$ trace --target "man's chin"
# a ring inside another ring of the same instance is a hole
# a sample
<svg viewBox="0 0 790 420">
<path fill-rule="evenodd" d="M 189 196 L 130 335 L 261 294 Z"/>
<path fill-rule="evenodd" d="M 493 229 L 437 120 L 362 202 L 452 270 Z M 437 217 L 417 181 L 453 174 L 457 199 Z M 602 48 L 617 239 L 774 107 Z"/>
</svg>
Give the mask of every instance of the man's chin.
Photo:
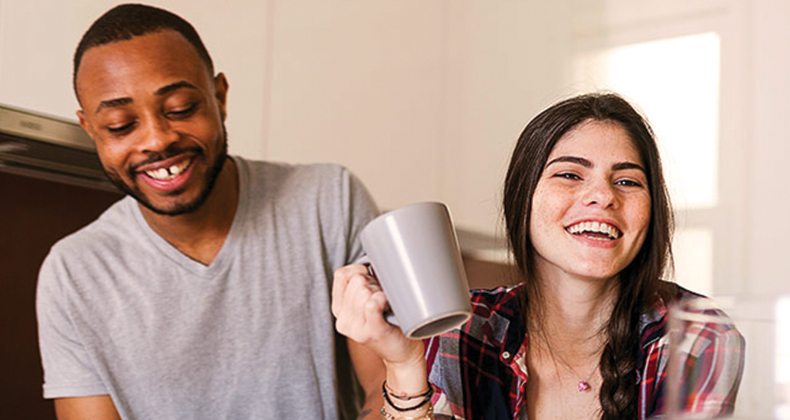
<svg viewBox="0 0 790 420">
<path fill-rule="evenodd" d="M 176 201 L 165 203 L 156 203 L 143 194 L 132 194 L 136 201 L 151 211 L 159 215 L 166 216 L 178 216 L 191 213 L 197 210 L 203 205 L 207 198 L 208 194 L 202 194 L 199 196 L 187 201 Z"/>
<path fill-rule="evenodd" d="M 126 194 L 131 196 L 140 204 L 156 214 L 166 216 L 177 216 L 194 212 L 204 204 L 214 189 L 215 183 L 225 163 L 228 159 L 226 142 L 224 148 L 214 161 L 212 166 L 202 179 L 203 184 L 191 198 L 187 199 L 183 195 L 189 194 L 188 190 L 197 186 L 189 187 L 185 186 L 177 190 L 173 190 L 161 197 L 149 197 L 141 190 L 139 185 L 125 183 L 116 171 L 109 171 L 104 167 L 105 173 L 111 182 L 120 190 Z M 132 179 L 135 174 L 131 174 Z"/>
</svg>

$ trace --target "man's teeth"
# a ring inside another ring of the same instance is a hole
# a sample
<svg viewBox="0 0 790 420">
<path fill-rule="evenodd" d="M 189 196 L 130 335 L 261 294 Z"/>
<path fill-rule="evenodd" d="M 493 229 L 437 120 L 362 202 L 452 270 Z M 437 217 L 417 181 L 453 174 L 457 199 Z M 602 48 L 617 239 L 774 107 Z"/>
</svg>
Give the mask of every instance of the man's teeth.
<svg viewBox="0 0 790 420">
<path fill-rule="evenodd" d="M 595 233 L 607 235 L 609 240 L 620 238 L 620 233 L 618 229 L 608 224 L 595 221 L 590 222 L 584 222 L 576 224 L 567 228 L 568 232 L 575 235 L 580 235 L 586 232 L 589 233 Z M 599 238 L 591 237 L 595 239 L 607 240 L 607 238 Z"/>
<path fill-rule="evenodd" d="M 185 160 L 166 168 L 162 167 L 154 170 L 146 171 L 145 172 L 148 176 L 154 179 L 161 180 L 169 180 L 174 178 L 180 174 L 188 167 L 191 162 L 190 160 Z"/>
</svg>

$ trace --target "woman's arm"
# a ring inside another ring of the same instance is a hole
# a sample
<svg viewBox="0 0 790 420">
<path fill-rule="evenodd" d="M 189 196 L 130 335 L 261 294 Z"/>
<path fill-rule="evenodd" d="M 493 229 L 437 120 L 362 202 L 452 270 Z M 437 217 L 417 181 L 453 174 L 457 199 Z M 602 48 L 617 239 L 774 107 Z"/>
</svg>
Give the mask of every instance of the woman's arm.
<svg viewBox="0 0 790 420">
<path fill-rule="evenodd" d="M 54 404 L 58 420 L 79 420 L 83 419 L 106 420 L 120 420 L 120 417 L 109 395 L 99 395 L 99 396 L 65 398 L 55 399 Z"/>
<path fill-rule="evenodd" d="M 371 369 L 375 371 L 380 368 L 372 361 L 374 357 L 381 361 L 386 372 L 387 387 L 392 407 L 387 408 L 400 414 L 394 407 L 408 408 L 420 402 L 413 401 L 410 397 L 424 394 L 429 388 L 422 340 L 412 340 L 405 337 L 400 329 L 386 322 L 383 315 L 388 306 L 386 298 L 374 278 L 370 276 L 365 265 L 353 264 L 337 270 L 334 277 L 332 295 L 332 311 L 336 318 L 336 327 L 338 331 L 361 346 L 350 346 L 355 367 L 361 370 Z M 370 401 L 375 401 L 372 396 L 375 374 L 363 374 L 360 380 Z M 414 417 L 418 411 L 425 411 L 431 404 L 427 403 L 403 416 Z M 383 382 L 376 384 L 380 396 L 382 393 Z M 365 408 L 371 408 L 371 404 L 367 403 Z M 380 403 L 377 412 L 381 409 Z"/>
</svg>

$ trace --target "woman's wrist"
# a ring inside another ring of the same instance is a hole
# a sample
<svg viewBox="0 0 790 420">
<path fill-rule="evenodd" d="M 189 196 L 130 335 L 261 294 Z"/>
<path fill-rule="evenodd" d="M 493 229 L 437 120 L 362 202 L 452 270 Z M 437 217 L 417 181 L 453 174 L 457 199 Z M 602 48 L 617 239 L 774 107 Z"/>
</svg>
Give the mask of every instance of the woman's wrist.
<svg viewBox="0 0 790 420">
<path fill-rule="evenodd" d="M 427 391 L 427 365 L 421 353 L 420 356 L 406 361 L 394 363 L 385 361 L 386 373 L 386 382 L 388 387 L 393 394 L 397 396 L 418 395 Z"/>
<path fill-rule="evenodd" d="M 395 391 L 390 388 L 385 380 L 382 385 L 382 392 L 385 404 L 381 409 L 382 419 L 389 420 L 433 420 L 433 407 L 431 399 L 434 392 L 433 387 L 426 381 L 424 386 L 425 391 L 417 394 L 405 393 L 400 393 Z"/>
</svg>

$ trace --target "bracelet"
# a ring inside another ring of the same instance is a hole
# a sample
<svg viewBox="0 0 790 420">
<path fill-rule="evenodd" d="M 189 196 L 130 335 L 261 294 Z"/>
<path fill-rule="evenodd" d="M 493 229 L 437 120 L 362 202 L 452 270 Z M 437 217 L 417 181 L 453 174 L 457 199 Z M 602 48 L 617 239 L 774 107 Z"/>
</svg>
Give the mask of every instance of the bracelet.
<svg viewBox="0 0 790 420">
<path fill-rule="evenodd" d="M 394 393 L 394 391 L 388 387 L 386 379 L 383 383 L 382 388 L 383 392 L 389 393 L 391 397 L 401 401 L 409 401 L 414 399 L 423 398 L 431 394 L 433 390 L 429 382 L 427 385 L 428 390 L 421 394 L 413 396 L 400 396 Z"/>
<path fill-rule="evenodd" d="M 382 385 L 382 393 L 385 400 L 391 407 L 400 412 L 410 411 L 421 407 L 427 403 L 429 403 L 431 398 L 433 394 L 433 387 L 428 384 L 428 391 L 424 393 L 417 396 L 405 397 L 397 398 L 403 401 L 407 401 L 412 399 L 423 398 L 420 402 L 415 405 L 408 407 L 399 407 L 394 404 L 390 398 L 388 390 L 386 384 L 386 379 Z"/>
<path fill-rule="evenodd" d="M 389 413 L 383 406 L 381 409 L 381 418 L 387 420 L 433 420 L 433 414 L 434 412 L 432 403 L 430 404 L 426 413 L 418 417 L 406 417 L 402 416 L 396 417 Z"/>
</svg>

